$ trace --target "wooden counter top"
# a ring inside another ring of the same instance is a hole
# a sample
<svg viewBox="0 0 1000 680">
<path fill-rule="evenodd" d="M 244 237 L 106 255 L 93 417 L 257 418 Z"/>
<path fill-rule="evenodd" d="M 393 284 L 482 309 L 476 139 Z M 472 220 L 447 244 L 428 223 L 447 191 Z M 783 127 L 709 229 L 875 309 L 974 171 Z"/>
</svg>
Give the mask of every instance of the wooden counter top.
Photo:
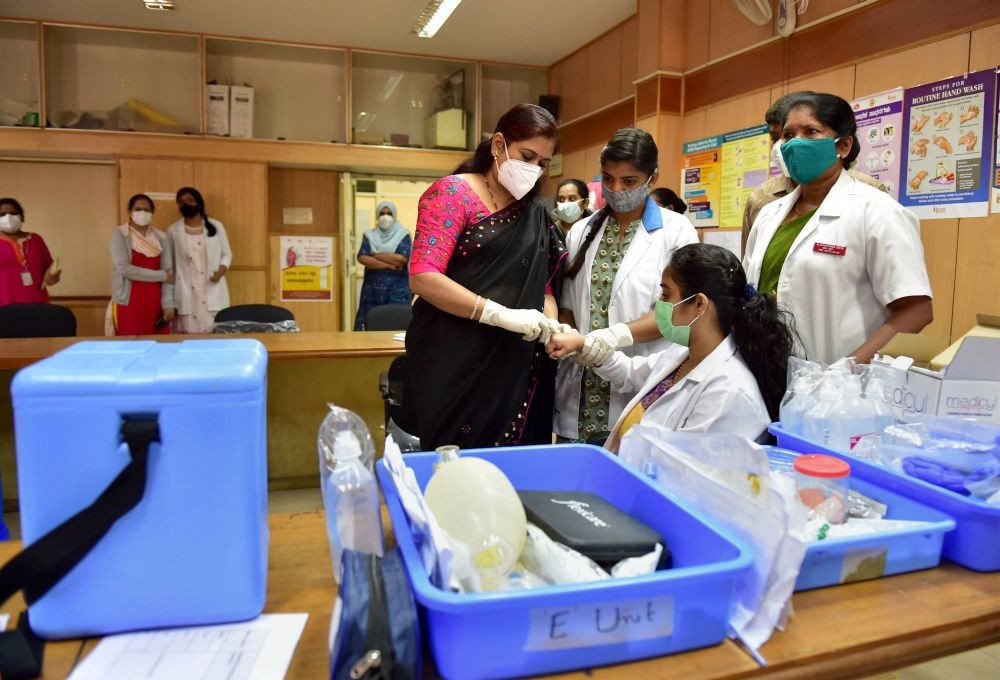
<svg viewBox="0 0 1000 680">
<path fill-rule="evenodd" d="M 762 677 L 779 678 L 808 677 L 839 678 L 866 676 L 1000 641 L 1000 573 L 981 574 L 947 562 L 937 569 L 800 593 L 792 597 L 795 613 L 785 633 L 777 632 L 761 651 L 769 666 L 761 667 L 730 640 L 715 647 L 628 664 L 566 674 L 560 677 L 621 679 L 648 678 L 704 679 Z M 331 573 L 322 512 L 275 514 L 270 517 L 271 538 L 266 612 L 307 612 L 309 617 L 286 678 L 302 680 L 327 677 L 327 634 L 335 588 Z M 44 678 L 62 678 L 97 642 L 61 641 L 46 646 Z M 19 542 L 0 543 L 0 562 L 5 562 L 21 548 Z M 1 611 L 12 613 L 24 608 L 19 595 L 11 599 Z"/>
<path fill-rule="evenodd" d="M 253 338 L 262 342 L 267 349 L 271 360 L 318 358 L 350 358 L 393 357 L 404 352 L 404 342 L 392 340 L 395 331 L 348 332 L 263 333 L 232 335 L 220 334 L 198 335 L 163 335 L 151 336 L 0 339 L 0 369 L 17 369 L 22 368 L 80 341 L 149 340 L 176 342 L 188 339 L 218 339 Z"/>
</svg>

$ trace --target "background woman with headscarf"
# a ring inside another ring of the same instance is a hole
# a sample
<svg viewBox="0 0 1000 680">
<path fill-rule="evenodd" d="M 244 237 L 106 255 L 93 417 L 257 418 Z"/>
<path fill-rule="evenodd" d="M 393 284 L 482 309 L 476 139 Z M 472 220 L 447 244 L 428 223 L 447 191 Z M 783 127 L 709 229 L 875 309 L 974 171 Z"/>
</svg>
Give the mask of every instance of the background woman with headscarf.
<svg viewBox="0 0 1000 680">
<path fill-rule="evenodd" d="M 364 234 L 357 258 L 366 268 L 354 330 L 364 330 L 367 313 L 371 308 L 386 304 L 409 304 L 412 298 L 408 278 L 408 264 L 411 248 L 411 238 L 408 231 L 397 219 L 398 211 L 393 202 L 383 201 L 377 205 L 377 226 Z"/>
</svg>

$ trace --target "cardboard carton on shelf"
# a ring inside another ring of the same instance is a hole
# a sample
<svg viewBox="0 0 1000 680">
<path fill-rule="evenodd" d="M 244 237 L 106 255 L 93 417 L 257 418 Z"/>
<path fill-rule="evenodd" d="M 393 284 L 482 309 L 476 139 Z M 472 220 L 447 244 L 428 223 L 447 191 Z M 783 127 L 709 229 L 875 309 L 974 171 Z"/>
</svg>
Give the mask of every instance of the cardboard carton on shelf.
<svg viewBox="0 0 1000 680">
<path fill-rule="evenodd" d="M 230 112 L 230 89 L 229 85 L 206 84 L 206 132 L 211 135 L 224 136 L 229 135 Z"/>
<path fill-rule="evenodd" d="M 240 86 L 232 85 L 230 89 L 229 124 L 229 136 L 235 138 L 253 138 L 254 110 L 254 88 L 249 86 Z"/>
<path fill-rule="evenodd" d="M 979 337 L 1000 338 L 1000 314 L 978 313 L 976 325 L 955 342 L 931 359 L 931 368 L 938 370 L 948 366 L 956 354 L 964 339 L 968 337 Z M 1000 362 L 1000 356 L 996 359 Z"/>
</svg>

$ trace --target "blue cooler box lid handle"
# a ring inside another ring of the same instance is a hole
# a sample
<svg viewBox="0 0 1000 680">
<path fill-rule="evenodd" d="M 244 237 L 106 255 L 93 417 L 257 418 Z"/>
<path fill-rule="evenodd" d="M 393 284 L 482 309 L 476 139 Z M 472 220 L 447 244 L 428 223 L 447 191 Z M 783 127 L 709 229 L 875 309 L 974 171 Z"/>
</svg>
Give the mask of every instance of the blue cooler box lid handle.
<svg viewBox="0 0 1000 680">
<path fill-rule="evenodd" d="M 148 455 L 151 444 L 160 441 L 159 427 L 155 416 L 127 418 L 121 425 L 121 435 L 130 452 L 130 461 L 93 503 L 68 519 L 26 548 L 0 569 L 0 603 L 4 602 L 21 589 L 29 606 L 41 598 L 80 562 L 103 537 L 112 526 L 139 503 L 145 493 L 148 465 Z M 30 629 L 26 613 L 22 613 L 16 630 L 0 632 L 0 676 L 5 680 L 17 680 L 36 677 L 41 674 L 43 643 Z"/>
</svg>

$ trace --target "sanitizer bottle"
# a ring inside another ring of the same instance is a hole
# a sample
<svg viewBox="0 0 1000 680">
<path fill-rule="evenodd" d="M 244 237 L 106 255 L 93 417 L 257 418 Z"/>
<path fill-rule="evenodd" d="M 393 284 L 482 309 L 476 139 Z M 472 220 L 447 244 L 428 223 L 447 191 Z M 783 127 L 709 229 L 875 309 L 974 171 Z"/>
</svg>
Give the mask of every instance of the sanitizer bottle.
<svg viewBox="0 0 1000 680">
<path fill-rule="evenodd" d="M 341 572 L 341 556 L 345 548 L 381 556 L 383 552 L 382 531 L 379 510 L 379 494 L 375 478 L 369 466 L 362 462 L 362 447 L 356 434 L 350 429 L 333 430 L 321 428 L 318 444 L 320 461 L 321 489 L 334 574 L 339 583 Z"/>
</svg>

